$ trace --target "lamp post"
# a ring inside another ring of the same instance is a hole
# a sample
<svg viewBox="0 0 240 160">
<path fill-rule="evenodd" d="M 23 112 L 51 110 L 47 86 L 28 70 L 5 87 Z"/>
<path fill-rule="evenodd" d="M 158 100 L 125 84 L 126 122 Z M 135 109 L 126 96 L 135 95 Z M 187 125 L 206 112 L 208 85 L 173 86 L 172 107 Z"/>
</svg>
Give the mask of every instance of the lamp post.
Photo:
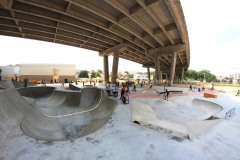
<svg viewBox="0 0 240 160">
<path fill-rule="evenodd" d="M 90 83 L 91 85 L 91 81 L 92 71 L 88 71 L 88 74 Z"/>
</svg>

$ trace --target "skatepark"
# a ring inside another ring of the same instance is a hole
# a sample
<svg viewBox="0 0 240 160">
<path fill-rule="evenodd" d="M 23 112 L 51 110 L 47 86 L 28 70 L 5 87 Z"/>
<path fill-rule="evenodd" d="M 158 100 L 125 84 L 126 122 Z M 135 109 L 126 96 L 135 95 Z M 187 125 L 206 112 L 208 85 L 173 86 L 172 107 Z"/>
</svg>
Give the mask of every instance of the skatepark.
<svg viewBox="0 0 240 160">
<path fill-rule="evenodd" d="M 156 86 L 152 89 L 148 89 L 147 85 L 143 87 L 137 87 L 137 91 L 130 93 L 130 104 L 123 104 L 118 97 L 107 97 L 105 93 L 104 86 L 98 84 L 97 88 L 85 88 L 80 91 L 69 90 L 68 88 L 62 88 L 56 84 L 55 85 L 30 87 L 15 89 L 11 82 L 2 82 L 0 95 L 1 101 L 1 146 L 0 158 L 5 159 L 118 159 L 238 159 L 240 155 L 239 150 L 239 146 L 240 142 L 238 136 L 240 133 L 239 98 L 232 95 L 216 91 L 206 91 L 209 93 L 218 95 L 218 98 L 203 98 L 203 92 L 196 92 L 190 91 L 186 88 L 168 87 L 169 90 L 182 90 L 184 94 L 170 94 L 167 102 L 162 95 L 158 95 L 156 91 L 164 90 L 162 86 Z M 225 117 L 225 113 L 235 106 L 235 112 L 229 117 Z"/>
</svg>

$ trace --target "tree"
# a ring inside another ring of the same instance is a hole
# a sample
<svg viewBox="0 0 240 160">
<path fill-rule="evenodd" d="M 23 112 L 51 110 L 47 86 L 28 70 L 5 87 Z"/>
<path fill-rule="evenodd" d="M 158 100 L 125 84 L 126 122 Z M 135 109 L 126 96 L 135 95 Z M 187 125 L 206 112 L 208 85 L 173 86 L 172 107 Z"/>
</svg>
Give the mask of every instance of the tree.
<svg viewBox="0 0 240 160">
<path fill-rule="evenodd" d="M 97 77 L 101 77 L 102 71 L 103 70 L 98 70 L 94 72 L 94 77 L 97 78 Z"/>
<path fill-rule="evenodd" d="M 203 81 L 204 79 L 208 82 L 215 82 L 217 80 L 216 76 L 211 73 L 211 72 L 207 70 L 203 70 L 198 72 L 194 70 L 189 70 L 185 73 L 184 78 L 185 80 L 189 80 L 188 79 L 192 80 L 196 80 Z"/>
<path fill-rule="evenodd" d="M 132 74 L 128 74 L 128 78 L 133 78 L 135 76 Z"/>
<path fill-rule="evenodd" d="M 86 70 L 81 70 L 78 76 L 80 78 L 88 78 L 88 71 Z"/>
<path fill-rule="evenodd" d="M 189 79 L 196 80 L 198 79 L 198 72 L 194 70 L 188 70 L 185 74 L 184 78 L 185 80 Z"/>
</svg>

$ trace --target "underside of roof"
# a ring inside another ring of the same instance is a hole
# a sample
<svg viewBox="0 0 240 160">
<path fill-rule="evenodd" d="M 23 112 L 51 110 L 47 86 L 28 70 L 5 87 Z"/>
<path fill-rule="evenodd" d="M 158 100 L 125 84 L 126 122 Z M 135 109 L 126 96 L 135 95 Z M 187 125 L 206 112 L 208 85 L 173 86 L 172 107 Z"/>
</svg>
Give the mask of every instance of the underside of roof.
<svg viewBox="0 0 240 160">
<path fill-rule="evenodd" d="M 155 54 L 158 54 L 162 72 L 169 72 L 171 67 L 172 52 L 177 52 L 176 72 L 179 73 L 183 68 L 188 69 L 190 58 L 189 42 L 186 24 L 182 8 L 179 0 L 0 0 L 0 35 L 4 35 L 38 40 L 63 44 L 96 51 L 101 55 L 109 55 L 113 52 L 118 51 L 120 58 L 126 59 L 135 62 L 139 63 L 146 67 L 155 67 Z"/>
</svg>

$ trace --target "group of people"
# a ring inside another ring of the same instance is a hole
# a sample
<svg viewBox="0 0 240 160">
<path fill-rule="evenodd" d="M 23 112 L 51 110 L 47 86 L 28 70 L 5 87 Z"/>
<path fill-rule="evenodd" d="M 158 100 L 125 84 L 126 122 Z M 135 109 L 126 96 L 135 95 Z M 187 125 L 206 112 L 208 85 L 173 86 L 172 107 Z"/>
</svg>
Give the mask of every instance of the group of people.
<svg viewBox="0 0 240 160">
<path fill-rule="evenodd" d="M 114 96 L 118 96 L 118 88 L 119 88 L 117 84 L 112 86 L 112 88 L 111 88 L 110 84 L 106 86 L 106 90 L 109 96 L 114 95 Z"/>
<path fill-rule="evenodd" d="M 189 91 L 193 91 L 192 85 L 190 85 L 189 90 Z M 204 91 L 205 89 L 204 85 L 202 88 L 202 91 Z M 201 88 L 198 88 L 198 92 L 200 92 L 201 90 Z M 196 88 L 197 87 L 194 87 L 194 92 Z"/>
<path fill-rule="evenodd" d="M 117 83 L 111 87 L 109 83 L 106 87 L 106 89 L 108 96 L 111 96 L 112 95 L 116 97 L 118 96 L 119 87 L 119 83 Z M 130 93 L 129 85 L 127 84 L 123 84 L 121 90 L 121 94 L 120 99 L 122 99 L 122 96 L 126 93 Z M 132 91 L 136 91 L 136 86 L 134 83 Z"/>
</svg>

